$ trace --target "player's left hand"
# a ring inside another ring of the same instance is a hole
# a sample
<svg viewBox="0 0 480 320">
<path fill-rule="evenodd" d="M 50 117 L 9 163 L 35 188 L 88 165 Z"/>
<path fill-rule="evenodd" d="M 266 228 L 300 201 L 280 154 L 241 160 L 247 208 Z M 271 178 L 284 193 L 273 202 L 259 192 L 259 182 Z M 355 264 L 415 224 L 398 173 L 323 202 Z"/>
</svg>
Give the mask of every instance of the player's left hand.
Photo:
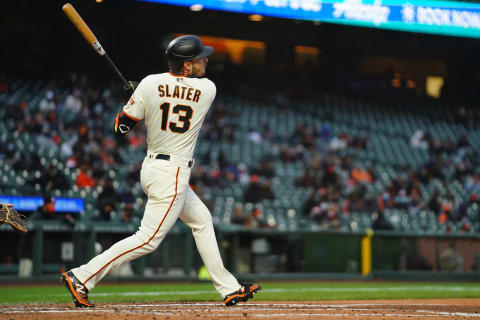
<svg viewBox="0 0 480 320">
<path fill-rule="evenodd" d="M 124 86 L 124 90 L 131 94 L 134 92 L 137 87 L 139 83 L 137 82 L 132 81 L 128 81 L 128 85 Z"/>
</svg>

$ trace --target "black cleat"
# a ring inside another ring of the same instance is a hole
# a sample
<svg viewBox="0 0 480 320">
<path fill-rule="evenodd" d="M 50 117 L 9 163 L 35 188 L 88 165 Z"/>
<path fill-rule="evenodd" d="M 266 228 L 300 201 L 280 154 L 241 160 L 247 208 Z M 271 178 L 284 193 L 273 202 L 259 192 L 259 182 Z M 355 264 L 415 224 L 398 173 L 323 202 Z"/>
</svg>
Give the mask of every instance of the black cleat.
<svg viewBox="0 0 480 320">
<path fill-rule="evenodd" d="M 76 307 L 83 308 L 92 308 L 96 306 L 90 302 L 89 303 L 88 296 L 88 290 L 74 275 L 71 271 L 62 274 L 61 281 L 65 286 L 72 296 L 74 302 Z"/>
<path fill-rule="evenodd" d="M 247 302 L 248 300 L 253 298 L 254 294 L 260 290 L 262 289 L 259 285 L 255 284 L 243 283 L 241 283 L 240 282 L 241 286 L 239 290 L 225 296 L 224 301 L 225 305 L 228 306 L 233 306 L 239 303 L 240 302 Z"/>
</svg>

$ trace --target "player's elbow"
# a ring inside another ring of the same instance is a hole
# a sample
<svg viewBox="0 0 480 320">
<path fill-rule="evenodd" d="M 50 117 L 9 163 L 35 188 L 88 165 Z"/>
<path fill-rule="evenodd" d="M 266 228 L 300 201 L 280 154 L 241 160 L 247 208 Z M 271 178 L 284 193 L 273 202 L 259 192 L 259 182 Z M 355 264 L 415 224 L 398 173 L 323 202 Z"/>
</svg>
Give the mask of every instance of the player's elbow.
<svg viewBox="0 0 480 320">
<path fill-rule="evenodd" d="M 130 131 L 124 132 L 123 132 L 117 129 L 114 130 L 114 135 L 117 136 L 126 136 L 129 132 Z"/>
<path fill-rule="evenodd" d="M 129 128 L 122 124 L 118 125 L 116 124 L 114 128 L 114 134 L 117 136 L 125 136 L 130 132 L 131 128 Z"/>
<path fill-rule="evenodd" d="M 136 121 L 128 117 L 123 112 L 118 114 L 117 115 L 115 121 L 114 130 L 114 134 L 118 136 L 125 136 L 134 128 L 138 121 Z"/>
</svg>

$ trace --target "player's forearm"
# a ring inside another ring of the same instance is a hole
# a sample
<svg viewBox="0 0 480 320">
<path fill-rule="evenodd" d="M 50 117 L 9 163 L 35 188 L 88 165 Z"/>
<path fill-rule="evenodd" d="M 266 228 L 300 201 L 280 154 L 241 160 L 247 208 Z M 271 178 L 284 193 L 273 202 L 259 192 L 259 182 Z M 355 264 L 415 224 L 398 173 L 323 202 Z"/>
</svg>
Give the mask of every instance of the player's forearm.
<svg viewBox="0 0 480 320">
<path fill-rule="evenodd" d="M 118 113 L 115 120 L 114 129 L 114 133 L 117 135 L 124 136 L 128 134 L 135 126 L 138 122 L 138 120 L 136 120 L 129 116 L 123 111 L 119 113 Z"/>
</svg>

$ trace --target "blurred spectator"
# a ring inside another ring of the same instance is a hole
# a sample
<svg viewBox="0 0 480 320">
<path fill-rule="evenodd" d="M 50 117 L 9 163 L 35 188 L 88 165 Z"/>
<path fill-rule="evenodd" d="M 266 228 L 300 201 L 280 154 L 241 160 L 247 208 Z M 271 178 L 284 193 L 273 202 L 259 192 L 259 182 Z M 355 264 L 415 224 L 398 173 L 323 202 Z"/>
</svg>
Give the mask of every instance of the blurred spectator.
<svg viewBox="0 0 480 320">
<path fill-rule="evenodd" d="M 314 169 L 310 168 L 306 168 L 304 171 L 303 175 L 297 180 L 297 185 L 298 185 L 305 188 L 311 187 L 315 187 L 317 184 L 317 177 L 316 172 Z"/>
<path fill-rule="evenodd" d="M 429 201 L 427 206 L 429 210 L 434 212 L 437 216 L 438 215 L 441 213 L 442 208 L 441 203 L 441 199 L 440 195 L 438 191 L 435 191 L 432 195 Z"/>
<path fill-rule="evenodd" d="M 128 223 L 134 223 L 138 222 L 135 216 L 135 212 L 131 203 L 127 203 L 124 209 L 122 210 L 121 215 L 121 222 Z"/>
<path fill-rule="evenodd" d="M 237 128 L 237 124 L 235 123 L 236 115 L 234 112 L 228 110 L 221 99 L 217 99 L 215 107 L 215 112 L 210 115 L 206 120 L 202 128 L 202 134 L 205 139 L 211 141 L 218 141 L 233 142 L 235 139 L 235 135 Z M 262 138 L 259 136 L 260 140 Z"/>
<path fill-rule="evenodd" d="M 358 183 L 370 183 L 374 180 L 373 179 L 369 172 L 360 166 L 359 165 L 355 165 L 351 173 L 352 178 Z"/>
<path fill-rule="evenodd" d="M 329 146 L 329 150 L 336 152 L 337 151 L 344 149 L 348 146 L 350 139 L 350 138 L 347 134 L 343 134 L 337 137 L 333 137 L 330 141 Z"/>
<path fill-rule="evenodd" d="M 442 198 L 441 205 L 441 212 L 439 218 L 439 222 L 443 224 L 444 224 L 449 221 L 455 221 L 455 211 L 454 213 L 453 209 L 455 206 L 454 197 L 452 193 L 448 192 L 446 196 Z"/>
<path fill-rule="evenodd" d="M 274 138 L 274 134 L 270 127 L 267 123 L 265 123 L 261 132 L 261 138 L 266 141 L 272 141 Z"/>
<path fill-rule="evenodd" d="M 18 126 L 21 125 L 23 126 L 23 122 L 21 121 L 25 118 L 25 114 L 24 109 L 26 108 L 26 104 L 25 103 L 21 103 L 17 105 L 13 104 L 6 106 L 6 114 L 7 118 L 12 119 L 17 123 L 17 132 L 18 130 Z"/>
<path fill-rule="evenodd" d="M 257 203 L 265 199 L 274 199 L 275 197 L 271 189 L 271 185 L 270 181 L 266 180 L 262 183 L 260 183 L 260 179 L 258 175 L 252 175 L 250 184 L 247 188 L 244 193 L 244 202 Z"/>
<path fill-rule="evenodd" d="M 250 177 L 247 171 L 247 168 L 245 164 L 243 163 L 239 163 L 237 169 L 238 167 L 238 177 L 237 179 L 241 186 L 244 186 L 248 184 L 250 180 Z"/>
<path fill-rule="evenodd" d="M 132 192 L 131 188 L 128 186 L 123 186 L 121 184 L 119 188 L 115 190 L 117 195 L 117 199 L 122 202 L 129 204 L 130 203 L 134 203 L 136 200 L 136 198 Z"/>
<path fill-rule="evenodd" d="M 70 184 L 64 174 L 54 165 L 50 164 L 47 170 L 43 172 L 41 176 L 31 181 L 32 184 L 39 184 L 41 188 L 44 192 L 49 192 L 53 189 L 66 190 L 70 188 Z"/>
<path fill-rule="evenodd" d="M 391 197 L 389 193 L 390 192 L 384 191 L 377 197 L 377 207 L 379 211 L 382 211 L 388 208 L 392 208 L 394 205 L 393 199 Z"/>
<path fill-rule="evenodd" d="M 52 220 L 50 219 L 60 220 L 68 226 L 73 227 L 75 223 L 75 220 L 72 215 L 68 213 L 64 213 L 56 212 L 55 209 L 54 198 L 50 196 L 44 196 L 43 200 L 43 204 L 37 208 L 37 209 L 29 218 L 33 220 Z"/>
<path fill-rule="evenodd" d="M 423 209 L 425 208 L 425 204 L 423 200 L 422 199 L 420 190 L 416 188 L 413 188 L 411 192 L 409 198 L 409 207 L 408 209 L 412 212 L 418 212 Z"/>
<path fill-rule="evenodd" d="M 330 125 L 328 124 L 323 124 L 319 134 L 319 136 L 322 140 L 329 141 L 332 139 L 333 135 L 331 131 Z"/>
<path fill-rule="evenodd" d="M 423 131 L 421 130 L 416 130 L 415 132 L 410 139 L 410 145 L 415 148 L 419 148 L 425 150 L 427 150 L 429 146 L 428 142 Z"/>
<path fill-rule="evenodd" d="M 394 199 L 395 207 L 399 209 L 407 209 L 410 200 L 405 189 L 401 188 L 403 189 L 400 189 Z"/>
<path fill-rule="evenodd" d="M 367 194 L 366 189 L 363 185 L 355 188 L 353 192 L 350 193 L 344 202 L 342 208 L 343 213 L 360 212 L 370 212 L 374 209 L 374 205 L 371 200 L 366 198 Z"/>
<path fill-rule="evenodd" d="M 479 174 L 475 174 L 472 176 L 467 177 L 465 184 L 465 189 L 470 192 L 475 193 L 480 193 L 480 176 Z"/>
<path fill-rule="evenodd" d="M 68 113 L 77 114 L 81 111 L 82 107 L 82 102 L 81 98 L 82 94 L 81 90 L 77 88 L 75 88 L 69 93 L 65 99 L 64 106 L 64 112 Z"/>
<path fill-rule="evenodd" d="M 252 142 L 256 144 L 258 144 L 262 142 L 262 138 L 261 133 L 255 130 L 253 131 L 251 131 L 248 135 L 249 140 Z"/>
<path fill-rule="evenodd" d="M 245 224 L 247 227 L 254 228 L 270 228 L 273 226 L 270 226 L 266 220 L 263 215 L 263 212 L 259 209 L 254 209 L 250 215 L 249 215 Z"/>
<path fill-rule="evenodd" d="M 354 148 L 366 150 L 368 149 L 369 141 L 370 138 L 368 137 L 359 137 L 357 136 L 352 138 L 349 144 L 349 146 Z"/>
<path fill-rule="evenodd" d="M 322 201 L 319 205 L 312 208 L 310 212 L 310 218 L 314 220 L 318 224 L 324 227 L 330 227 L 335 229 L 340 227 L 340 221 L 338 215 L 339 211 L 339 207 L 337 203 L 328 201 Z"/>
<path fill-rule="evenodd" d="M 78 188 L 90 187 L 94 187 L 95 186 L 95 182 L 93 178 L 88 174 L 88 165 L 84 164 L 85 165 L 82 165 L 80 169 L 80 173 L 77 178 L 76 180 L 76 184 Z"/>
<path fill-rule="evenodd" d="M 110 221 L 112 217 L 111 216 L 112 211 L 114 211 L 117 203 L 119 200 L 114 187 L 112 179 L 107 179 L 102 191 L 99 195 L 97 200 L 98 206 L 100 213 L 99 219 L 107 221 Z"/>
<path fill-rule="evenodd" d="M 134 148 L 141 148 L 145 146 L 146 144 L 146 140 L 143 131 L 144 129 L 142 125 L 136 125 L 132 131 L 131 131 L 127 137 L 129 142 L 130 146 Z"/>
<path fill-rule="evenodd" d="M 275 176 L 275 172 L 274 167 L 275 163 L 274 159 L 269 157 L 265 157 L 265 158 L 261 160 L 259 166 L 256 168 L 252 170 L 252 173 L 257 175 L 271 179 Z"/>
<path fill-rule="evenodd" d="M 46 113 L 50 111 L 55 111 L 56 109 L 56 103 L 54 97 L 54 92 L 50 90 L 45 93 L 45 97 L 40 101 L 39 106 L 40 111 L 41 111 L 44 113 Z"/>
<path fill-rule="evenodd" d="M 380 212 L 376 213 L 376 218 L 374 218 L 374 220 L 372 224 L 372 228 L 375 230 L 394 230 L 394 228 L 392 224 L 386 219 L 383 211 L 378 211 Z"/>
<path fill-rule="evenodd" d="M 297 144 L 292 146 L 286 145 L 281 146 L 279 154 L 279 158 L 283 161 L 286 162 L 293 162 L 301 160 L 304 158 L 304 149 L 302 145 L 301 144 Z"/>
<path fill-rule="evenodd" d="M 231 221 L 234 224 L 245 226 L 246 224 L 247 226 L 248 218 L 244 213 L 244 209 L 242 205 L 236 205 L 234 211 L 234 216 Z"/>
<path fill-rule="evenodd" d="M 12 166 L 14 170 L 26 170 L 30 172 L 40 171 L 44 171 L 44 167 L 41 163 L 41 159 L 37 153 L 32 153 L 34 154 L 25 154 L 24 157 L 18 158 L 14 160 L 13 161 Z M 47 176 L 47 172 L 43 172 L 43 176 Z M 34 180 L 31 180 L 30 183 L 35 184 Z"/>
<path fill-rule="evenodd" d="M 470 195 L 470 197 L 459 206 L 456 215 L 456 221 L 460 221 L 467 217 L 468 215 L 468 211 L 470 208 L 474 209 L 474 208 L 478 210 L 480 206 L 480 201 L 478 195 L 474 193 Z M 480 215 L 479 218 L 480 220 Z"/>
</svg>

